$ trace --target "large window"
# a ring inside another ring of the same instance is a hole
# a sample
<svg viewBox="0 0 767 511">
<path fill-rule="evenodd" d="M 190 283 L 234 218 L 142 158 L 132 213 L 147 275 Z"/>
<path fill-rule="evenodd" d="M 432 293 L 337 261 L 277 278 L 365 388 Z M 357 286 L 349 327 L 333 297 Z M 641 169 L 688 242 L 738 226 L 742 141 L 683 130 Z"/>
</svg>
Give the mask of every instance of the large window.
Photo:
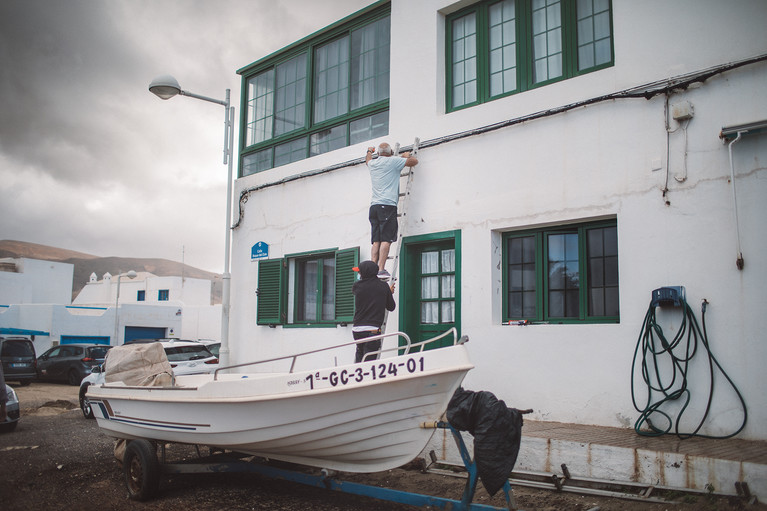
<svg viewBox="0 0 767 511">
<path fill-rule="evenodd" d="M 246 94 L 240 174 L 244 176 L 388 134 L 390 35 L 389 4 L 363 13 L 359 17 L 328 29 L 279 53 L 240 71 L 243 77 Z"/>
<path fill-rule="evenodd" d="M 282 259 L 264 260 L 259 262 L 257 317 L 257 323 L 261 325 L 278 325 L 333 326 L 338 323 L 347 323 L 353 319 L 354 303 L 351 287 L 357 277 L 353 269 L 359 263 L 359 248 L 341 250 L 330 250 L 286 256 Z"/>
<path fill-rule="evenodd" d="M 611 0 L 494 0 L 480 2 L 449 16 L 447 20 L 447 110 L 456 110 L 609 66 L 613 64 Z"/>
<path fill-rule="evenodd" d="M 299 258 L 292 262 L 294 266 L 295 300 L 295 312 L 294 317 L 297 322 L 320 322 L 333 321 L 335 317 L 335 254 L 319 255 L 306 258 Z"/>
<path fill-rule="evenodd" d="M 542 230 L 506 233 L 503 238 L 503 266 L 504 320 L 522 320 L 558 322 L 617 322 L 619 318 L 619 291 L 617 229 L 615 221 L 602 222 L 558 227 Z"/>
<path fill-rule="evenodd" d="M 421 285 L 421 324 L 455 323 L 455 248 L 450 249 L 425 251 L 421 253 L 420 281 Z"/>
</svg>

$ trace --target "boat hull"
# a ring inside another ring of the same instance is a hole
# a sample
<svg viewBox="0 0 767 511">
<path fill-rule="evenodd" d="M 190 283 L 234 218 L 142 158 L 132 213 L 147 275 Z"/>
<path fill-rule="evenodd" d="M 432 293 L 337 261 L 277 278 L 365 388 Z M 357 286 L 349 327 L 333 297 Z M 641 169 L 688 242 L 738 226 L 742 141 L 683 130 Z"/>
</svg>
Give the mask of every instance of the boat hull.
<svg viewBox="0 0 767 511">
<path fill-rule="evenodd" d="M 374 472 L 398 467 L 412 460 L 428 443 L 434 429 L 421 428 L 422 423 L 440 419 L 450 399 L 472 366 L 463 344 L 446 348 L 322 370 L 271 374 L 226 374 L 214 380 L 212 374 L 177 378 L 177 387 L 127 387 L 116 383 L 89 388 L 88 396 L 100 427 L 109 435 L 124 439 L 144 438 L 153 440 L 214 446 L 239 452 L 312 466 L 350 472 Z"/>
</svg>

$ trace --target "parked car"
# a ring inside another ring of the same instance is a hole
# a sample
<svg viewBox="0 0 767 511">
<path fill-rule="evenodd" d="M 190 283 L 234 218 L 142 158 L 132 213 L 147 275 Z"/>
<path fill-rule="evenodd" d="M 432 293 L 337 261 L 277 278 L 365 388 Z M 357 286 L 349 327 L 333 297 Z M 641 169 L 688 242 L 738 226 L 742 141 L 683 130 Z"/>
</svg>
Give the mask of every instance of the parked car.
<svg viewBox="0 0 767 511">
<path fill-rule="evenodd" d="M 211 373 L 217 369 L 219 362 L 217 357 L 207 349 L 207 347 L 196 341 L 180 339 L 163 338 L 161 339 L 136 339 L 125 344 L 156 342 L 160 342 L 163 346 L 166 355 L 175 375 Z"/>
<path fill-rule="evenodd" d="M 22 386 L 29 385 L 36 377 L 36 356 L 34 346 L 30 339 L 23 337 L 0 337 L 0 358 L 2 362 L 4 375 L 6 381 L 18 381 Z"/>
<path fill-rule="evenodd" d="M 210 339 L 200 339 L 197 341 L 202 344 L 213 354 L 217 357 L 219 357 L 220 348 L 221 342 Z"/>
<path fill-rule="evenodd" d="M 6 404 L 6 420 L 0 423 L 0 432 L 12 432 L 16 427 L 20 418 L 20 407 L 18 397 L 13 388 L 6 384 L 7 401 Z"/>
<path fill-rule="evenodd" d="M 53 347 L 37 358 L 37 376 L 39 380 L 58 381 L 64 381 L 72 385 L 79 385 L 84 378 L 91 373 L 92 368 L 103 363 L 107 352 L 111 346 L 100 344 L 68 344 Z"/>
<path fill-rule="evenodd" d="M 172 369 L 175 375 L 200 374 L 215 372 L 219 365 L 218 358 L 211 353 L 206 347 L 198 342 L 178 339 L 140 339 L 127 342 L 127 344 L 154 342 L 161 342 Z M 103 365 L 94 367 L 91 374 L 85 377 L 80 384 L 79 397 L 80 408 L 85 418 L 94 418 L 91 407 L 86 395 L 89 386 L 103 384 L 105 380 Z"/>
</svg>

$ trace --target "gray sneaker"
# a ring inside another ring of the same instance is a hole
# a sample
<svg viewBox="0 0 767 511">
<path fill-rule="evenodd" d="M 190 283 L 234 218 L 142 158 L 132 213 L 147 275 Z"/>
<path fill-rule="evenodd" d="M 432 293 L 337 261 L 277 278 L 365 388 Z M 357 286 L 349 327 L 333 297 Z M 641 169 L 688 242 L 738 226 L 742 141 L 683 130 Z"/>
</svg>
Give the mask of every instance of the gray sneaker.
<svg viewBox="0 0 767 511">
<path fill-rule="evenodd" d="M 387 270 L 383 269 L 385 270 L 380 270 L 377 275 L 378 278 L 381 279 L 390 279 L 391 277 L 390 273 Z"/>
</svg>

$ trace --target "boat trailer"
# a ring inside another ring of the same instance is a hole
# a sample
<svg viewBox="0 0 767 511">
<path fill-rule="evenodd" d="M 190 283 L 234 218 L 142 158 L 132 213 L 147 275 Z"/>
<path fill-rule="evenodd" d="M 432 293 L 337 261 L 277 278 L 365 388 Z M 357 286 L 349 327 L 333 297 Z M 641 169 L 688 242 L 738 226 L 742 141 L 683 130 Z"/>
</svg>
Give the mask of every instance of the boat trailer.
<svg viewBox="0 0 767 511">
<path fill-rule="evenodd" d="M 414 493 L 336 479 L 337 473 L 323 469 L 320 474 L 312 474 L 270 465 L 267 460 L 256 458 L 246 460 L 247 455 L 231 452 L 219 452 L 205 458 L 200 455 L 199 446 L 195 446 L 201 461 L 172 463 L 166 462 L 166 444 L 159 443 L 161 457 L 157 458 L 157 447 L 152 441 L 145 439 L 130 440 L 127 444 L 123 464 L 124 480 L 131 499 L 141 501 L 149 500 L 157 494 L 161 475 L 175 474 L 236 472 L 243 473 L 253 473 L 273 479 L 293 482 L 314 487 L 419 507 L 457 511 L 496 511 L 517 509 L 508 479 L 503 486 L 507 507 L 500 508 L 472 502 L 477 487 L 478 475 L 476 463 L 471 457 L 460 433 L 445 421 L 436 421 L 420 425 L 425 428 L 449 429 L 456 442 L 467 473 L 467 480 L 460 500 Z"/>
</svg>

